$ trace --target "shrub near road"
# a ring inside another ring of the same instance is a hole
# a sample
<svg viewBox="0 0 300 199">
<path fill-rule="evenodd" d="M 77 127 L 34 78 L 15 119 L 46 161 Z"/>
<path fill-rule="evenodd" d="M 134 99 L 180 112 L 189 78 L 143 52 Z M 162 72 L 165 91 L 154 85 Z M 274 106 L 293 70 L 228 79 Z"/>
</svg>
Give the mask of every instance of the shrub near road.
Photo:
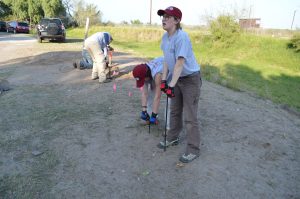
<svg viewBox="0 0 300 199">
<path fill-rule="evenodd" d="M 202 66 L 202 72 L 207 80 L 218 83 L 236 90 L 251 92 L 261 97 L 269 99 L 277 103 L 286 105 L 300 111 L 300 54 L 294 53 L 294 51 L 286 47 L 288 41 L 285 39 L 273 38 L 269 36 L 259 36 L 242 33 L 235 43 L 226 48 L 217 42 L 213 42 L 211 37 L 206 30 L 200 30 L 190 29 L 189 32 L 197 59 Z M 111 27 L 99 27 L 90 28 L 90 34 L 99 31 L 108 31 L 113 35 L 114 41 L 112 45 L 117 46 L 122 49 L 150 59 L 161 55 L 160 44 L 160 40 L 163 33 L 160 27 L 131 27 L 127 26 Z M 84 34 L 84 28 L 72 29 L 68 31 L 69 36 L 78 38 L 82 38 Z"/>
</svg>

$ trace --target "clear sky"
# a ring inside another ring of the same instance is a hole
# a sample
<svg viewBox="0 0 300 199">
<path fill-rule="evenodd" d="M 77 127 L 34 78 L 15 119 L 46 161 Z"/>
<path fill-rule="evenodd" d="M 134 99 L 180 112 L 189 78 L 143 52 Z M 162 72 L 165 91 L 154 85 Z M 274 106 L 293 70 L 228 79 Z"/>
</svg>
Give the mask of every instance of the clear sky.
<svg viewBox="0 0 300 199">
<path fill-rule="evenodd" d="M 294 12 L 295 16 L 293 24 L 293 29 L 298 28 L 300 29 L 300 0 L 152 0 L 152 23 L 156 23 L 160 24 L 161 20 L 157 14 L 157 9 L 164 9 L 171 5 L 178 7 L 183 13 L 182 23 L 188 25 L 205 25 L 207 16 L 211 16 L 215 17 L 219 14 L 230 11 L 232 14 L 235 9 L 246 18 L 250 17 L 253 18 L 261 18 L 261 27 L 266 28 L 289 29 L 291 28 Z M 110 21 L 118 23 L 124 21 L 131 22 L 129 21 L 138 19 L 144 23 L 150 23 L 150 4 L 151 0 L 85 0 L 85 2 L 96 4 L 103 14 L 103 21 Z"/>
</svg>

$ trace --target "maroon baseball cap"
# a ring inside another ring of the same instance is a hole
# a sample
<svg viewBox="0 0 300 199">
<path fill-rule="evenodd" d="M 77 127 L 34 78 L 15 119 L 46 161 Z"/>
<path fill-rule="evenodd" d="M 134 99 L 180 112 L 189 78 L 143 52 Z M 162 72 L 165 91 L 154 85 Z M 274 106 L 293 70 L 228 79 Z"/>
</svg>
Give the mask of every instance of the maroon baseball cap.
<svg viewBox="0 0 300 199">
<path fill-rule="evenodd" d="M 173 16 L 181 20 L 182 16 L 182 14 L 181 10 L 176 7 L 172 6 L 167 7 L 165 10 L 159 9 L 161 10 L 158 10 L 157 14 L 160 16 L 164 16 L 162 15 L 166 14 L 170 16 Z"/>
<path fill-rule="evenodd" d="M 145 81 L 145 79 L 147 72 L 147 65 L 145 64 L 139 64 L 141 65 L 137 65 L 133 70 L 133 75 L 136 80 L 136 86 L 139 88 L 143 86 Z"/>
</svg>

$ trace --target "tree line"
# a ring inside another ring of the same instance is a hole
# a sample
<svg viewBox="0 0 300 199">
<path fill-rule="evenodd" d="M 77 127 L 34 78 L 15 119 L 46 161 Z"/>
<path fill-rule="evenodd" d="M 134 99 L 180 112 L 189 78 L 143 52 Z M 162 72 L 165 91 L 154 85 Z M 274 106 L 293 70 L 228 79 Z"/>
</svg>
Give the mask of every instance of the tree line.
<svg viewBox="0 0 300 199">
<path fill-rule="evenodd" d="M 58 17 L 63 20 L 65 25 L 70 26 L 84 26 L 85 21 L 88 16 L 90 19 L 90 24 L 101 24 L 102 20 L 102 12 L 98 9 L 96 5 L 92 4 L 88 4 L 83 0 L 0 0 L 0 19 L 6 21 L 13 20 L 26 21 L 32 24 L 37 24 L 42 18 L 47 17 Z"/>
</svg>

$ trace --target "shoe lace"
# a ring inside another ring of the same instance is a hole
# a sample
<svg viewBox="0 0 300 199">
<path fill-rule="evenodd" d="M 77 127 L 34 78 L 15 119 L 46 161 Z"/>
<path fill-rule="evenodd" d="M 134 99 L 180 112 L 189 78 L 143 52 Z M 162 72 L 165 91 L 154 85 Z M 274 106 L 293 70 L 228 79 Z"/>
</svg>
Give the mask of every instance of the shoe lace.
<svg viewBox="0 0 300 199">
<path fill-rule="evenodd" d="M 191 154 L 185 155 L 184 154 L 184 158 L 189 159 L 189 160 L 194 158 L 196 155 L 189 153 Z"/>
</svg>

